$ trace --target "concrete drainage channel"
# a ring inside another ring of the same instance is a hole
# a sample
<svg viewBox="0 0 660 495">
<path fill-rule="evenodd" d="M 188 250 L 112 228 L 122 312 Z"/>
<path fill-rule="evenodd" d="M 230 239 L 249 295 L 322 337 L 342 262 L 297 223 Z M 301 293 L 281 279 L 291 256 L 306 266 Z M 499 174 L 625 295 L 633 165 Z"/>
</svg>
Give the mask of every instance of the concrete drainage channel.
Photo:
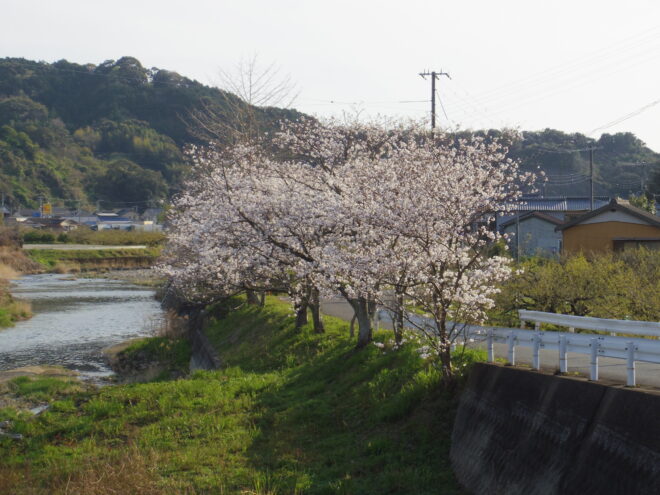
<svg viewBox="0 0 660 495">
<path fill-rule="evenodd" d="M 189 332 L 189 340 L 190 338 L 192 348 L 190 366 L 191 371 L 203 369 L 204 370 L 211 370 L 220 368 L 221 364 L 221 361 L 217 353 L 206 336 L 200 328 L 192 328 Z"/>
<path fill-rule="evenodd" d="M 487 364 L 476 364 L 459 404 L 452 437 L 451 456 L 453 468 L 460 483 L 470 492 L 476 494 L 599 494 L 643 494 L 660 493 L 660 395 L 627 388 L 612 387 L 582 380 Z"/>
</svg>

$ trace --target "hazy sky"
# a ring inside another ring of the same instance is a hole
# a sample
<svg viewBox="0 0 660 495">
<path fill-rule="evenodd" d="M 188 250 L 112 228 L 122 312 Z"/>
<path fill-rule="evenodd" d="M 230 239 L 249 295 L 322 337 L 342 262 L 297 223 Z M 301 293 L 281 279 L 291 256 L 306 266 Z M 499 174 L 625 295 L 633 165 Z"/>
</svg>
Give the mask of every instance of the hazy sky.
<svg viewBox="0 0 660 495">
<path fill-rule="evenodd" d="M 430 84 L 417 74 L 425 68 L 448 71 L 453 79 L 442 78 L 438 90 L 450 122 L 438 106 L 438 124 L 471 128 L 510 126 L 528 130 L 549 127 L 599 136 L 601 132 L 632 131 L 656 151 L 660 151 L 660 2 L 652 0 L 454 1 L 270 0 L 217 1 L 205 0 L 113 0 L 0 0 L 0 55 L 50 61 L 62 59 L 80 63 L 97 63 L 131 54 L 147 66 L 173 70 L 204 83 L 217 82 L 219 69 L 229 70 L 242 57 L 257 53 L 264 63 L 275 62 L 296 81 L 301 91 L 295 107 L 310 113 L 325 115 L 350 110 L 416 117 L 429 116 Z M 597 129 L 646 107 L 645 111 L 605 130 Z"/>
</svg>

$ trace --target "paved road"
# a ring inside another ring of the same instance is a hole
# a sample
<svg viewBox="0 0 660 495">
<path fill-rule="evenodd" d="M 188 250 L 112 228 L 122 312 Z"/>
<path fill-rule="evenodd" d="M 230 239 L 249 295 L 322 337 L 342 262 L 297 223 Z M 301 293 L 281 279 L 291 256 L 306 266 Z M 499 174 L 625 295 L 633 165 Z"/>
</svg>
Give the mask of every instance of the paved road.
<svg viewBox="0 0 660 495">
<path fill-rule="evenodd" d="M 626 361 L 621 359 L 599 357 L 599 381 L 609 384 L 626 385 Z M 636 362 L 636 381 L 640 386 L 660 390 L 660 364 Z M 321 303 L 323 313 L 349 321 L 353 315 L 353 311 L 349 304 L 342 298 L 338 297 L 325 300 Z M 568 373 L 578 373 L 582 376 L 589 377 L 590 357 L 585 354 L 568 353 Z M 541 369 L 549 371 L 559 370 L 559 356 L 556 350 L 542 350 L 540 352 Z M 528 347 L 516 346 L 516 364 L 532 366 L 532 349 Z M 495 358 L 507 358 L 507 345 L 494 343 Z M 485 342 L 476 342 L 469 345 L 479 348 L 485 348 Z M 391 322 L 381 321 L 380 327 L 391 329 Z"/>
<path fill-rule="evenodd" d="M 56 250 L 102 250 L 125 249 L 145 249 L 147 245 L 98 245 L 76 244 L 23 244 L 23 250 L 39 249 Z"/>
</svg>

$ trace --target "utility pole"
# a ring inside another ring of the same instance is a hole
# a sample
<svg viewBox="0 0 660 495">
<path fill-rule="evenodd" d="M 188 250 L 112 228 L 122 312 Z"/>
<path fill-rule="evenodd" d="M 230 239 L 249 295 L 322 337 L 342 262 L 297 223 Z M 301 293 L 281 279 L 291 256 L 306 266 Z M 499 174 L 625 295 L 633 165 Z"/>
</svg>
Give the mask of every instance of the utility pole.
<svg viewBox="0 0 660 495">
<path fill-rule="evenodd" d="M 441 70 L 440 72 L 432 71 L 426 71 L 418 74 L 426 81 L 426 76 L 431 76 L 431 126 L 432 132 L 435 128 L 436 118 L 436 80 L 441 76 L 445 76 L 451 79 L 450 75 L 446 73 Z"/>
<path fill-rule="evenodd" d="M 520 210 L 517 210 L 516 213 L 516 261 L 519 262 L 520 260 Z"/>
<path fill-rule="evenodd" d="M 594 210 L 594 172 L 593 157 L 594 147 L 590 145 L 589 149 L 590 163 L 590 210 Z"/>
<path fill-rule="evenodd" d="M 646 191 L 646 184 L 648 177 L 648 164 L 645 162 L 641 162 L 642 169 L 642 173 L 640 176 L 640 180 L 641 194 L 644 195 Z"/>
</svg>

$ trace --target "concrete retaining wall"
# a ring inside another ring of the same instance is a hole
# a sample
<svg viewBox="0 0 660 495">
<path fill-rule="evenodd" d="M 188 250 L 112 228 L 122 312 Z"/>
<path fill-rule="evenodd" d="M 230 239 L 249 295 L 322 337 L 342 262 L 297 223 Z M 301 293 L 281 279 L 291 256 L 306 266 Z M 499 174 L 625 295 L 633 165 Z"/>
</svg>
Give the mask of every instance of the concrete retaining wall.
<svg viewBox="0 0 660 495">
<path fill-rule="evenodd" d="M 660 396 L 629 389 L 615 388 L 580 380 L 546 375 L 529 371 L 480 363 L 475 367 L 460 401 L 452 436 L 451 459 L 458 480 L 472 494 L 645 494 L 660 493 Z"/>
<path fill-rule="evenodd" d="M 221 359 L 203 331 L 208 322 L 208 316 L 205 310 L 200 308 L 196 308 L 187 312 L 188 326 L 188 337 L 191 343 L 191 351 L 190 371 L 201 369 L 209 370 L 212 369 L 218 369 L 221 365 Z"/>
<path fill-rule="evenodd" d="M 191 371 L 202 369 L 208 370 L 211 369 L 218 369 L 221 365 L 220 358 L 206 336 L 201 329 L 191 329 L 189 335 L 192 347 L 190 366 Z"/>
</svg>

